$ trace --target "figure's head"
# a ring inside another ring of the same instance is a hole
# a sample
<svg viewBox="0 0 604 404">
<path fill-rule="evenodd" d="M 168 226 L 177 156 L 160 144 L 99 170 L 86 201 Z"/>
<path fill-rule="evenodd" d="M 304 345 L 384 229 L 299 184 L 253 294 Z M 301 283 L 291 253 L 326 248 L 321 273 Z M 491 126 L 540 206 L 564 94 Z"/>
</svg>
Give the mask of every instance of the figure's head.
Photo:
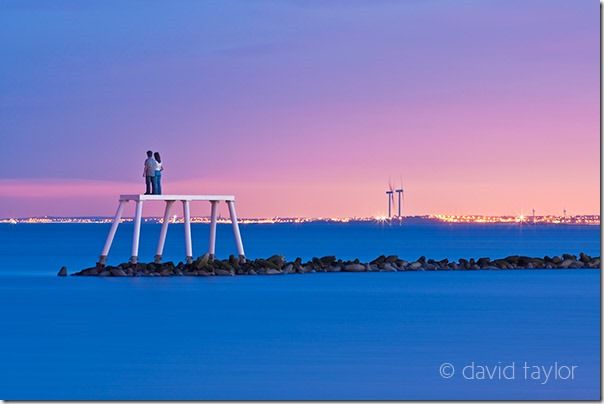
<svg viewBox="0 0 604 404">
<path fill-rule="evenodd" d="M 159 163 L 161 163 L 161 158 L 159 152 L 155 152 L 154 155 L 154 159 Z"/>
<path fill-rule="evenodd" d="M 146 153 L 148 158 L 152 157 L 153 153 L 151 150 L 148 150 Z"/>
</svg>

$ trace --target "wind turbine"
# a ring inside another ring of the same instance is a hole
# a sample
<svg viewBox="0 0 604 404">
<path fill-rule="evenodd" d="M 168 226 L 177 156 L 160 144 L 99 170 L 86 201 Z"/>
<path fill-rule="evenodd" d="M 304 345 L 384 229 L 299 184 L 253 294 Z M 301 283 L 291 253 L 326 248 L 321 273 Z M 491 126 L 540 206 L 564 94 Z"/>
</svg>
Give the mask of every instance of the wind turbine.
<svg viewBox="0 0 604 404">
<path fill-rule="evenodd" d="M 392 184 L 390 180 L 389 181 L 389 188 L 386 192 L 388 200 L 388 218 L 390 219 L 392 216 L 392 206 L 394 202 L 394 198 L 393 194 L 394 192 Z"/>
</svg>

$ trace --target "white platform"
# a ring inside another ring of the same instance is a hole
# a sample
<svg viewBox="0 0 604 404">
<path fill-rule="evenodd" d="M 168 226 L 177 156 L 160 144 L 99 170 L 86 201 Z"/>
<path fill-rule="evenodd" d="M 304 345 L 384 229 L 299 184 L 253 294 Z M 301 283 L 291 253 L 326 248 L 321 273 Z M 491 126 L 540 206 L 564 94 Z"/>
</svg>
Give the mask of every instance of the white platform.
<svg viewBox="0 0 604 404">
<path fill-rule="evenodd" d="M 234 201 L 235 197 L 232 195 L 160 195 L 135 194 L 131 195 L 120 195 L 120 200 L 123 201 Z"/>
<path fill-rule="evenodd" d="M 144 201 L 163 201 L 166 205 L 155 258 L 156 263 L 161 262 L 167 231 L 171 216 L 171 209 L 176 201 L 182 202 L 184 222 L 186 263 L 192 263 L 193 256 L 191 229 L 190 204 L 194 201 L 203 201 L 210 202 L 211 212 L 210 233 L 208 253 L 213 259 L 215 252 L 217 217 L 217 206 L 221 201 L 227 204 L 232 224 L 233 231 L 240 260 L 245 261 L 245 255 L 238 225 L 235 207 L 235 197 L 231 195 L 157 195 L 135 194 L 120 195 L 117 211 L 98 262 L 104 265 L 106 260 L 119 224 L 122 218 L 124 207 L 131 201 L 135 202 L 134 230 L 133 234 L 131 262 L 138 263 L 138 253 L 143 207 Z"/>
</svg>

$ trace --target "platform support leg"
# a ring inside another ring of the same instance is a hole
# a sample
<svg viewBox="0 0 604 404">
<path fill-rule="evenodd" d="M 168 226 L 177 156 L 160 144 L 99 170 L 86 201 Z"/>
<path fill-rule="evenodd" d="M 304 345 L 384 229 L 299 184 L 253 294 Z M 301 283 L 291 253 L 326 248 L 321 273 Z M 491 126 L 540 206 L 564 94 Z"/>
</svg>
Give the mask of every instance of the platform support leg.
<svg viewBox="0 0 604 404">
<path fill-rule="evenodd" d="M 186 200 L 183 203 L 184 225 L 185 235 L 186 263 L 188 264 L 192 263 L 193 254 L 192 251 L 191 227 L 190 212 L 190 201 Z"/>
<path fill-rule="evenodd" d="M 208 252 L 210 260 L 214 259 L 215 255 L 216 234 L 217 222 L 217 209 L 218 201 L 210 201 L 211 205 L 211 218 L 210 225 L 209 248 Z"/>
<path fill-rule="evenodd" d="M 175 201 L 166 201 L 166 205 L 164 214 L 163 221 L 158 244 L 155 257 L 154 262 L 158 264 L 161 263 L 163 252 L 164 247 L 169 223 L 170 215 L 171 208 L 174 202 Z"/>
<path fill-rule="evenodd" d="M 100 256 L 98 264 L 102 265 L 106 264 L 107 257 L 111 247 L 113 240 L 122 217 L 124 206 L 126 202 L 121 200 L 120 199 L 117 210 L 115 215 L 108 235 L 104 246 Z"/>
<path fill-rule="evenodd" d="M 132 251 L 130 261 L 133 264 L 137 264 L 138 260 L 138 251 L 139 247 L 140 231 L 142 216 L 143 201 L 139 200 L 136 203 L 136 209 L 134 221 L 133 238 L 132 247 Z"/>
<path fill-rule="evenodd" d="M 234 234 L 238 252 L 240 261 L 245 263 L 245 254 L 242 241 L 238 224 L 237 217 L 234 204 L 234 201 L 226 201 L 228 206 Z"/>
</svg>

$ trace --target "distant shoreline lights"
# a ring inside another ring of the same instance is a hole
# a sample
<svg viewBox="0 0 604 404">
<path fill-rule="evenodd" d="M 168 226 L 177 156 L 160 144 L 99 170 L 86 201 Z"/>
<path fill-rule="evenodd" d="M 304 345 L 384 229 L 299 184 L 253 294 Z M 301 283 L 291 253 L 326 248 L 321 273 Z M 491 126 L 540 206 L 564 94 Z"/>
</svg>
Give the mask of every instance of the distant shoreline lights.
<svg viewBox="0 0 604 404">
<path fill-rule="evenodd" d="M 364 217 L 326 218 L 321 217 L 315 218 L 282 217 L 266 218 L 240 218 L 239 223 L 244 224 L 282 224 L 293 223 L 297 224 L 318 222 L 341 223 L 375 222 L 380 223 L 398 223 L 411 219 L 433 221 L 454 224 L 514 224 L 523 225 L 540 224 L 563 225 L 600 225 L 600 215 L 585 215 L 563 216 L 550 215 L 538 216 L 500 216 L 478 215 L 439 215 L 408 216 L 388 218 L 384 216 Z M 64 217 L 44 216 L 42 217 L 8 218 L 0 219 L 0 224 L 97 224 L 112 223 L 113 217 Z M 209 223 L 211 218 L 204 216 L 191 217 L 192 223 Z M 148 217 L 143 219 L 144 223 L 163 223 L 163 217 Z M 171 223 L 182 223 L 183 219 L 179 217 L 170 218 Z M 218 223 L 230 223 L 229 218 L 218 218 Z M 131 222 L 133 218 L 123 218 L 122 222 Z"/>
<path fill-rule="evenodd" d="M 586 215 L 564 216 L 551 215 L 537 216 L 527 216 L 523 215 L 515 216 L 497 216 L 475 215 L 431 215 L 430 217 L 443 222 L 450 223 L 485 223 L 483 224 L 498 223 L 537 224 L 557 224 L 580 225 L 600 225 L 600 215 Z"/>
</svg>

